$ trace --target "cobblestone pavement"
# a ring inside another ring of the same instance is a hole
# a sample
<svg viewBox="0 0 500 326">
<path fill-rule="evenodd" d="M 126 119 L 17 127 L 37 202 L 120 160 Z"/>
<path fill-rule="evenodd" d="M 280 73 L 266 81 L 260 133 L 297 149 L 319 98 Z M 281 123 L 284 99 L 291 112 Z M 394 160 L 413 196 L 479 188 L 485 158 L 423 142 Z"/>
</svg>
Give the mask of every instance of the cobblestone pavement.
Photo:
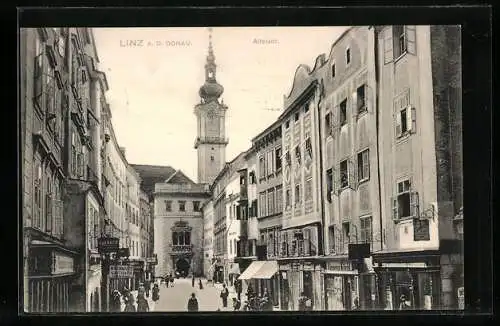
<svg viewBox="0 0 500 326">
<path fill-rule="evenodd" d="M 230 293 L 228 299 L 228 307 L 226 308 L 222 307 L 222 300 L 220 297 L 220 292 L 222 288 L 222 284 L 217 284 L 207 283 L 206 279 L 202 279 L 203 289 L 199 289 L 198 284 L 198 279 L 196 279 L 195 287 L 192 287 L 191 279 L 185 278 L 187 279 L 175 279 L 173 288 L 170 284 L 168 288 L 162 283 L 160 286 L 160 298 L 155 307 L 155 311 L 159 312 L 163 311 L 180 312 L 187 312 L 187 303 L 193 291 L 198 299 L 199 311 L 217 311 L 218 308 L 222 311 L 233 311 L 232 304 L 232 298 L 237 296 L 233 289 L 229 287 Z"/>
</svg>

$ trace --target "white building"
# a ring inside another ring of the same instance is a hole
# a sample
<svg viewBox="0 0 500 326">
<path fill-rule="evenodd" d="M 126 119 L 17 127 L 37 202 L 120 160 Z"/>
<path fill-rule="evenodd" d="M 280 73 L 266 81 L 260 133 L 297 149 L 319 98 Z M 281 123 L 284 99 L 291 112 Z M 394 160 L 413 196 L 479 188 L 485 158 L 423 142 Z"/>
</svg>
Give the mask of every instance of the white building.
<svg viewBox="0 0 500 326">
<path fill-rule="evenodd" d="M 213 274 L 213 253 L 214 223 L 214 211 L 213 202 L 214 201 L 210 200 L 205 202 L 202 208 L 203 214 L 203 274 L 206 278 L 211 279 Z"/>
</svg>

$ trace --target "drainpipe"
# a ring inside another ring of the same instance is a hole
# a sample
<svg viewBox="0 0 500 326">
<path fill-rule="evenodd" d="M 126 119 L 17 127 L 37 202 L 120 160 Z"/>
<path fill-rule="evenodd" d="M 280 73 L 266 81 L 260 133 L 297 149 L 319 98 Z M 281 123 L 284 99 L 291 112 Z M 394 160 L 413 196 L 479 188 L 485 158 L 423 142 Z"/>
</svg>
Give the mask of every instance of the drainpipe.
<svg viewBox="0 0 500 326">
<path fill-rule="evenodd" d="M 379 193 L 379 218 L 380 240 L 380 250 L 383 250 L 384 235 L 383 228 L 382 208 L 381 197 L 383 196 L 381 186 L 381 182 L 380 170 L 381 166 L 380 157 L 379 133 L 380 117 L 379 110 L 380 106 L 379 103 L 378 88 L 380 79 L 378 62 L 379 58 L 378 51 L 378 47 L 377 28 L 373 25 L 374 35 L 374 61 L 375 79 L 376 85 L 374 91 L 375 100 L 374 100 L 376 120 L 376 142 L 377 164 L 378 189 Z M 379 296 L 378 304 L 382 303 L 381 302 L 381 294 L 378 290 L 378 285 L 379 287 L 377 276 L 375 276 L 375 286 Z"/>
<path fill-rule="evenodd" d="M 319 197 L 321 206 L 321 232 L 318 232 L 318 253 L 321 257 L 325 255 L 325 249 L 323 243 L 325 228 L 325 220 L 324 205 L 323 188 L 324 190 L 323 181 L 323 164 L 322 157 L 323 159 L 322 148 L 323 143 L 322 138 L 321 108 L 320 105 L 322 98 L 320 94 L 320 98 L 318 102 L 317 115 L 316 121 L 317 119 L 318 130 L 317 134 L 319 145 L 319 153 L 318 158 L 320 169 L 319 181 L 320 183 L 320 190 L 321 192 Z M 320 85 L 315 86 L 320 88 Z M 322 90 L 319 91 L 322 92 Z"/>
</svg>

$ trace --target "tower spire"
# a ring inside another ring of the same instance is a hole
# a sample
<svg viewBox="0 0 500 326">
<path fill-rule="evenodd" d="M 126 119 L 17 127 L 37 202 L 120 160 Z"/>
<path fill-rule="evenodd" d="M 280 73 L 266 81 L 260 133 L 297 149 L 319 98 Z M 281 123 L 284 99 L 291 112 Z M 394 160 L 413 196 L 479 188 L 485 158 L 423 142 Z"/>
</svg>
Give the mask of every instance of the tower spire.
<svg viewBox="0 0 500 326">
<path fill-rule="evenodd" d="M 213 100 L 217 100 L 224 91 L 222 85 L 218 84 L 216 78 L 216 70 L 217 66 L 215 63 L 215 56 L 213 51 L 212 36 L 213 28 L 208 28 L 209 35 L 208 54 L 206 59 L 205 68 L 205 83 L 200 89 L 199 94 L 203 101 L 210 102 Z"/>
</svg>

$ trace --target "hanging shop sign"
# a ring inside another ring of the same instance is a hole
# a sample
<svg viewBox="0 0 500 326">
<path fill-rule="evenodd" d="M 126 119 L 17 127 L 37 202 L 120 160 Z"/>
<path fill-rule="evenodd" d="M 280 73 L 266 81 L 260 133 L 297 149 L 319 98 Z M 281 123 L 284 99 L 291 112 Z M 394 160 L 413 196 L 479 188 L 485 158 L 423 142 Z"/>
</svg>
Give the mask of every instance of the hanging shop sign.
<svg viewBox="0 0 500 326">
<path fill-rule="evenodd" d="M 134 270 L 133 266 L 123 265 L 111 265 L 109 274 L 110 278 L 132 278 L 133 276 Z"/>
<path fill-rule="evenodd" d="M 119 249 L 119 239 L 114 237 L 101 237 L 103 238 L 98 238 L 98 249 L 99 253 L 108 253 L 117 252 Z"/>
<path fill-rule="evenodd" d="M 74 259 L 71 257 L 59 254 L 53 251 L 52 256 L 52 275 L 65 274 L 70 273 L 74 273 Z"/>
<path fill-rule="evenodd" d="M 149 264 L 156 265 L 158 264 L 157 256 L 152 256 L 154 257 L 150 257 L 146 258 L 146 262 Z"/>
<path fill-rule="evenodd" d="M 426 241 L 430 240 L 430 236 L 429 221 L 428 219 L 413 219 L 414 240 L 415 241 Z"/>
<path fill-rule="evenodd" d="M 130 249 L 128 248 L 119 248 L 117 252 L 117 256 L 119 257 L 128 258 L 130 255 Z"/>
</svg>

